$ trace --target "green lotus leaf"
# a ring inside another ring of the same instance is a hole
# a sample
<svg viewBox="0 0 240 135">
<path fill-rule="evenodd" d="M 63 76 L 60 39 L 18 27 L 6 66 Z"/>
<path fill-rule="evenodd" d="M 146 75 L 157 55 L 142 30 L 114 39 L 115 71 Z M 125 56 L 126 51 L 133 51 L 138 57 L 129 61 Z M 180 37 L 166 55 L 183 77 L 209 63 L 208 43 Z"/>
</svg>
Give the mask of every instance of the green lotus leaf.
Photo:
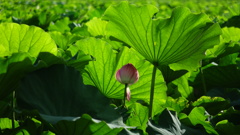
<svg viewBox="0 0 240 135">
<path fill-rule="evenodd" d="M 226 16 L 228 17 L 224 18 L 225 20 L 223 21 L 225 21 L 222 25 L 221 23 L 221 27 L 238 27 L 239 29 L 240 25 L 238 22 L 239 20 L 240 15 L 239 17 L 239 15 L 233 16 L 229 15 L 231 16 Z"/>
<path fill-rule="evenodd" d="M 112 131 L 110 132 L 116 131 L 120 132 L 124 128 L 134 128 L 125 125 L 122 118 L 114 108 L 109 105 L 110 100 L 100 93 L 95 87 L 83 84 L 82 76 L 81 76 L 80 72 L 73 68 L 62 65 L 55 65 L 48 68 L 37 70 L 29 74 L 23 78 L 17 91 L 17 97 L 18 109 L 37 110 L 39 111 L 40 115 L 44 120 L 56 125 L 53 126 L 60 132 L 57 134 L 62 134 L 61 131 L 65 134 L 74 134 L 72 133 L 77 132 L 76 134 L 87 131 L 91 133 L 99 133 L 98 128 L 102 132 Z M 75 130 L 75 126 L 82 127 Z M 92 119 L 89 115 L 90 115 L 96 119 Z M 84 123 L 88 127 L 83 127 Z"/>
<path fill-rule="evenodd" d="M 17 87 L 20 79 L 25 76 L 25 74 L 36 70 L 39 69 L 48 67 L 54 64 L 66 64 L 70 66 L 74 67 L 81 71 L 84 67 L 91 60 L 92 60 L 90 56 L 85 54 L 81 52 L 79 52 L 76 56 L 69 60 L 65 60 L 50 53 L 45 52 L 41 52 L 38 57 L 39 58 L 31 57 L 28 53 L 24 52 L 26 53 L 16 53 L 12 54 L 12 56 L 8 58 L 0 59 L 0 64 L 2 68 L 0 70 L 0 99 L 7 97 L 12 91 L 16 90 Z"/>
<path fill-rule="evenodd" d="M 206 84 L 206 87 L 209 89 L 217 87 L 220 88 L 220 87 L 225 88 L 239 88 L 240 86 L 239 79 L 240 75 L 240 71 L 238 66 L 237 65 L 219 66 L 213 65 L 203 70 L 203 76 L 205 80 Z M 194 82 L 194 86 L 201 87 L 202 87 L 202 75 L 200 74 L 198 74 Z"/>
<path fill-rule="evenodd" d="M 104 21 L 98 18 L 95 17 L 88 22 L 86 24 L 88 28 L 89 33 L 91 33 L 91 35 L 96 36 L 103 36 L 107 35 L 106 26 L 108 22 L 106 21 Z"/>
<path fill-rule="evenodd" d="M 194 99 L 193 90 L 193 89 L 190 85 L 189 87 L 188 79 L 190 75 L 191 74 L 186 74 L 182 76 L 172 82 L 173 84 L 177 86 L 177 90 L 181 95 L 183 97 L 187 99 L 192 100 Z"/>
<path fill-rule="evenodd" d="M 21 25 L 13 23 L 2 23 L 4 24 L 0 24 L 0 35 L 1 43 L 0 48 L 4 48 L 5 51 L 7 55 L 4 56 L 9 56 L 14 53 L 23 52 L 27 52 L 33 57 L 37 57 L 40 52 L 48 52 L 56 55 L 57 53 L 57 48 L 55 43 L 50 36 L 50 35 L 43 30 L 37 27 L 33 26 L 24 25 L 24 24 Z M 2 53 L 0 56 L 3 56 Z"/>
<path fill-rule="evenodd" d="M 0 130 L 2 130 L 2 131 L 6 129 L 12 129 L 12 120 L 8 118 L 0 118 Z M 19 123 L 18 122 L 14 120 L 14 125 L 15 127 L 19 127 Z"/>
<path fill-rule="evenodd" d="M 30 57 L 28 53 L 14 53 L 10 58 L 4 59 L 0 59 L 0 68 L 1 66 L 0 73 L 0 99 L 6 98 L 12 91 L 16 90 L 18 83 L 18 82 L 23 76 L 24 72 L 27 72 L 32 65 L 34 64 L 35 58 L 31 57 Z"/>
<path fill-rule="evenodd" d="M 84 69 L 85 65 L 86 65 L 90 62 L 88 61 L 92 61 L 92 57 L 89 55 L 84 54 L 83 52 L 78 50 L 79 49 L 73 48 L 76 49 L 78 51 L 75 55 L 75 56 L 71 58 L 71 59 L 67 61 L 66 65 L 73 67 L 78 70 L 81 71 Z M 68 50 L 72 53 L 74 53 L 75 49 L 74 51 L 72 48 Z"/>
<path fill-rule="evenodd" d="M 166 109 L 156 118 L 158 120 L 152 121 L 148 121 L 148 123 L 147 132 L 150 134 L 154 134 L 171 135 L 188 135 L 193 134 L 200 135 L 205 134 L 200 130 L 198 130 L 187 126 L 180 122 L 179 120 L 176 112 L 172 112 Z"/>
<path fill-rule="evenodd" d="M 227 120 L 223 120 L 219 122 L 216 124 L 216 130 L 221 134 L 231 134 L 235 135 L 233 134 L 238 134 L 239 132 L 240 125 L 235 125 Z"/>
<path fill-rule="evenodd" d="M 160 70 L 161 71 L 165 81 L 167 84 L 182 76 L 187 73 L 187 70 L 182 70 L 176 71 L 172 70 L 169 66 L 165 65 L 162 65 L 158 66 L 158 70 L 159 68 Z"/>
<path fill-rule="evenodd" d="M 102 121 L 100 122 L 93 119 L 89 115 L 85 114 L 80 118 L 75 121 L 65 121 L 67 120 L 60 121 L 56 124 L 54 126 L 57 132 L 57 134 L 62 135 L 78 135 L 82 134 L 83 135 L 104 134 L 108 134 L 112 135 L 117 134 L 123 129 L 121 127 L 115 128 L 110 128 L 107 124 L 107 123 Z M 77 127 L 79 128 L 76 128 Z"/>
<path fill-rule="evenodd" d="M 214 115 L 218 114 L 221 110 L 224 110 L 230 107 L 230 106 L 229 102 L 224 99 L 225 98 L 219 97 L 214 97 L 212 98 L 207 96 L 203 96 L 201 97 L 196 101 L 191 104 L 195 107 L 203 106 L 209 114 Z"/>
<path fill-rule="evenodd" d="M 230 103 L 231 105 L 237 108 L 238 106 L 239 104 L 240 106 L 240 92 L 238 88 L 229 89 L 219 88 L 214 88 L 216 89 L 212 89 L 207 92 L 206 95 L 212 97 L 221 97 L 225 99 L 229 99 L 225 101 L 231 102 Z M 226 102 L 225 104 L 221 104 L 224 106 L 226 106 Z"/>
<path fill-rule="evenodd" d="M 153 66 L 134 50 L 126 47 L 121 48 L 117 51 L 112 49 L 111 42 L 107 42 L 99 39 L 92 38 L 88 38 L 83 40 L 79 40 L 75 45 L 86 54 L 90 54 L 94 57 L 95 61 L 91 61 L 85 68 L 86 72 L 83 75 L 84 83 L 90 85 L 97 87 L 106 97 L 112 98 L 123 99 L 124 91 L 124 85 L 118 82 L 115 77 L 116 71 L 126 64 L 131 63 L 136 67 L 139 72 L 140 77 L 138 82 L 130 86 L 131 94 L 131 99 L 135 100 L 140 99 L 149 101 L 150 82 L 152 73 Z M 155 87 L 156 91 L 155 92 L 156 100 L 158 100 L 162 103 L 164 103 L 166 98 L 166 86 L 163 79 L 161 74 L 158 70 L 157 73 Z"/>
<path fill-rule="evenodd" d="M 51 53 L 45 52 L 41 52 L 38 57 L 39 58 L 31 57 L 29 53 L 25 52 L 20 52 L 22 53 L 15 53 L 8 57 L 0 59 L 0 68 L 1 66 L 0 73 L 0 99 L 6 98 L 8 95 L 18 87 L 19 80 L 25 75 L 25 73 L 29 72 L 42 68 L 44 68 L 56 63 L 60 64 L 65 62 L 60 58 Z M 83 62 L 79 59 L 78 60 L 83 66 Z"/>
<path fill-rule="evenodd" d="M 45 131 L 41 134 L 44 135 L 56 135 L 50 131 Z"/>
<path fill-rule="evenodd" d="M 225 66 L 237 64 L 239 60 L 238 61 L 239 52 L 235 53 L 233 53 L 226 56 L 220 58 L 219 61 L 219 66 Z M 240 45 L 239 48 L 240 50 Z"/>
<path fill-rule="evenodd" d="M 235 3 L 231 5 L 232 6 L 227 7 L 233 16 L 235 16 L 240 15 L 240 4 L 239 3 Z"/>
<path fill-rule="evenodd" d="M 26 75 L 21 81 L 17 94 L 18 106 L 24 109 L 36 109 L 42 114 L 50 115 L 55 116 L 80 116 L 85 113 L 88 113 L 92 115 L 97 115 L 97 111 L 103 111 L 105 107 L 110 101 L 102 95 L 97 89 L 92 86 L 87 86 L 83 85 L 82 77 L 78 71 L 72 67 L 68 67 L 64 65 L 53 65 L 52 67 L 40 69 Z M 90 97 L 95 97 L 92 99 L 88 98 Z M 95 103 L 98 102 L 98 104 Z"/>
<path fill-rule="evenodd" d="M 148 120 L 148 109 L 147 107 L 142 105 L 138 103 L 136 103 L 132 104 L 129 108 L 131 108 L 132 111 L 130 112 L 132 112 L 126 122 L 127 124 L 127 125 L 131 126 L 135 126 L 139 129 L 143 130 L 143 132 L 146 132 L 146 129 L 147 125 L 146 124 Z"/>
<path fill-rule="evenodd" d="M 183 110 L 188 106 L 188 100 L 182 97 L 180 97 L 176 99 L 173 98 L 169 96 L 167 99 L 165 106 L 169 109 L 173 110 L 179 113 Z"/>
<path fill-rule="evenodd" d="M 173 10 L 171 18 L 167 19 L 154 19 L 154 14 L 158 12 L 157 8 L 151 5 L 139 6 L 131 5 L 127 2 L 123 2 L 115 6 L 110 6 L 106 11 L 104 15 L 104 19 L 109 20 L 107 28 L 110 34 L 116 38 L 123 41 L 135 49 L 149 61 L 155 65 L 166 65 L 178 62 L 193 57 L 199 58 L 194 62 L 197 63 L 204 57 L 204 53 L 206 49 L 210 48 L 219 43 L 219 35 L 221 34 L 221 30 L 218 24 L 214 24 L 210 22 L 209 18 L 204 14 L 192 14 L 189 9 L 181 7 L 177 8 Z"/>
<path fill-rule="evenodd" d="M 235 27 L 226 27 L 222 28 L 222 35 L 220 37 L 220 44 L 218 45 L 216 45 L 212 48 L 207 50 L 206 53 L 206 58 L 212 58 L 216 57 L 220 55 L 227 55 L 231 53 L 238 52 L 239 52 L 240 48 L 240 43 L 239 45 L 240 37 L 238 36 L 240 33 L 240 29 Z"/>
<path fill-rule="evenodd" d="M 62 33 L 69 32 L 70 32 L 71 29 L 70 28 L 68 25 L 70 24 L 70 19 L 67 17 L 66 17 L 62 19 L 57 21 L 54 23 L 53 22 L 49 25 L 48 30 L 51 31 L 58 31 Z"/>
<path fill-rule="evenodd" d="M 224 110 L 222 112 L 215 116 L 211 119 L 211 123 L 215 124 L 217 127 L 218 123 L 221 123 L 221 121 L 226 120 L 228 120 L 229 124 L 231 123 L 237 126 L 238 125 L 240 125 L 239 119 L 240 117 L 240 111 L 235 109 L 234 107 L 232 107 L 228 108 L 230 109 Z M 220 129 L 218 128 L 220 127 L 216 128 L 216 129 Z M 227 124 L 226 126 L 228 126 Z"/>
<path fill-rule="evenodd" d="M 217 131 L 216 131 L 210 123 L 206 121 L 206 118 L 209 117 L 205 115 L 205 109 L 202 107 L 195 107 L 190 113 L 188 117 L 192 124 L 195 126 L 198 124 L 200 124 L 205 128 L 206 132 L 210 134 L 214 134 L 218 135 Z"/>
<path fill-rule="evenodd" d="M 25 74 L 25 73 L 33 71 L 38 69 L 41 68 L 47 67 L 55 63 L 63 63 L 63 61 L 54 55 L 50 53 L 40 53 L 39 57 L 40 58 L 36 60 L 36 58 L 30 56 L 29 53 L 25 53 L 27 52 L 23 53 L 18 53 L 12 54 L 12 56 L 6 59 L 0 60 L 0 64 L 2 68 L 0 71 L 0 99 L 6 98 L 11 92 L 17 89 L 19 81 Z"/>
<path fill-rule="evenodd" d="M 201 54 L 199 55 L 193 55 L 190 57 L 186 59 L 179 61 L 180 62 L 170 64 L 169 67 L 176 72 L 176 71 L 181 70 L 181 71 L 184 70 L 182 71 L 186 70 L 192 72 L 193 72 L 197 70 L 197 68 L 201 67 L 202 64 L 201 61 L 198 60 L 202 59 L 202 55 Z"/>
<path fill-rule="evenodd" d="M 22 129 L 17 133 L 15 134 L 17 135 L 30 135 L 30 134 L 26 129 Z"/>
<path fill-rule="evenodd" d="M 79 36 L 75 34 L 68 33 L 62 34 L 61 32 L 55 31 L 51 31 L 53 32 L 49 32 L 49 33 L 55 42 L 58 47 L 64 50 L 68 50 L 66 49 L 73 43 L 80 39 L 80 36 Z"/>
</svg>

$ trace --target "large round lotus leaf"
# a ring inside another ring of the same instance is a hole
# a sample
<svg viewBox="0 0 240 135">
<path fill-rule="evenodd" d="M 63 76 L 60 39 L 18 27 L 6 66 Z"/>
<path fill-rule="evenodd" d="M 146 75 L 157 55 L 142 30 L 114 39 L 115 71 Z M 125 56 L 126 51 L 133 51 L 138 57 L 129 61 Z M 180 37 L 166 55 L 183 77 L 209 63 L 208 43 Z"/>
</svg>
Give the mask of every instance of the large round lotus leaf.
<svg viewBox="0 0 240 135">
<path fill-rule="evenodd" d="M 126 43 L 135 49 L 149 61 L 156 65 L 166 65 L 178 62 L 193 57 L 198 57 L 193 62 L 197 63 L 204 57 L 204 53 L 206 49 L 210 48 L 219 43 L 219 36 L 221 33 L 221 29 L 219 25 L 211 23 L 210 19 L 204 14 L 194 14 L 187 8 L 180 7 L 173 10 L 171 17 L 166 19 L 155 19 L 154 16 L 158 11 L 158 9 L 151 5 L 140 6 L 132 5 L 127 2 L 123 2 L 117 5 L 111 6 L 106 10 L 104 15 L 104 19 L 110 20 L 107 26 L 107 29 L 110 35 Z"/>
<path fill-rule="evenodd" d="M 43 30 L 37 27 L 33 26 L 24 25 L 24 24 L 21 25 L 13 23 L 2 23 L 4 24 L 0 24 L 0 41 L 1 39 L 0 45 L 1 53 L 4 49 L 4 52 L 0 54 L 0 57 L 5 56 L 9 56 L 14 53 L 23 52 L 27 52 L 33 57 L 37 57 L 40 51 L 41 52 L 48 52 L 52 53 L 56 55 L 57 53 L 57 48 L 55 43 L 50 36 L 50 35 Z"/>
</svg>

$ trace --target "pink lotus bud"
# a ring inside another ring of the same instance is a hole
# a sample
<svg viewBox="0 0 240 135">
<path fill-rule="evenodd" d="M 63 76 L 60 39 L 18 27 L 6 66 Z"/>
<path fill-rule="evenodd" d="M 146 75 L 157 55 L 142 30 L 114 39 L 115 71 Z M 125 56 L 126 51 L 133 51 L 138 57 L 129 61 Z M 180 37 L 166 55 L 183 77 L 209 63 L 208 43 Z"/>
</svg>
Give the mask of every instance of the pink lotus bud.
<svg viewBox="0 0 240 135">
<path fill-rule="evenodd" d="M 127 100 L 130 101 L 131 95 L 130 88 L 128 86 L 126 90 L 126 95 L 125 95 Z"/>
<path fill-rule="evenodd" d="M 127 84 L 129 85 L 133 84 L 138 81 L 139 77 L 139 75 L 138 71 L 133 65 L 129 63 L 129 64 L 124 65 L 122 68 L 117 71 L 116 76 L 117 81 L 118 81 L 123 84 Z"/>
</svg>

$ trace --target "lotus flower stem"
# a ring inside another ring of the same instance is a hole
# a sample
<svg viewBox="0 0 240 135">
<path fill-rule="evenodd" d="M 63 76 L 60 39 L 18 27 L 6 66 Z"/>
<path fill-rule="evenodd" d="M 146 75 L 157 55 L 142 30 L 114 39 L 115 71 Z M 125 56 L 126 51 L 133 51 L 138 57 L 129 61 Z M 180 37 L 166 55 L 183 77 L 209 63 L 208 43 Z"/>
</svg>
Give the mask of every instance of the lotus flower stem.
<svg viewBox="0 0 240 135">
<path fill-rule="evenodd" d="M 125 103 L 127 91 L 128 84 L 125 84 L 124 99 L 123 102 L 123 108 L 125 105 Z"/>
<path fill-rule="evenodd" d="M 153 118 L 152 117 L 153 107 L 154 91 L 155 81 L 157 66 L 155 65 L 154 65 L 152 75 L 151 86 L 150 95 L 150 99 L 149 114 L 149 119 Z"/>
</svg>

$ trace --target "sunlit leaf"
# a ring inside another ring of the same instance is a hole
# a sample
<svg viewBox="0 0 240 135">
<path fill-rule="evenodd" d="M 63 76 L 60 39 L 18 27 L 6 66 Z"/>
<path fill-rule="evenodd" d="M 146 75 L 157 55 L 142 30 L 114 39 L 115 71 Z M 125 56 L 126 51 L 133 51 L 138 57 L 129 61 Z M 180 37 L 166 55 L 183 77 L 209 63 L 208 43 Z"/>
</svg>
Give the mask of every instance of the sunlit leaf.
<svg viewBox="0 0 240 135">
<path fill-rule="evenodd" d="M 80 39 L 80 36 L 73 34 L 69 33 L 63 34 L 62 33 L 57 31 L 52 31 L 54 32 L 50 32 L 50 34 L 53 39 L 58 47 L 64 50 L 66 50 L 71 44 Z"/>
<path fill-rule="evenodd" d="M 40 135 L 55 135 L 53 132 L 49 131 L 45 131 Z"/>
<path fill-rule="evenodd" d="M 127 120 L 127 125 L 131 126 L 135 126 L 139 129 L 141 129 L 145 132 L 147 126 L 146 124 L 148 120 L 148 108 L 138 103 L 136 103 L 132 105 L 128 108 L 131 108 L 132 112 Z"/>
<path fill-rule="evenodd" d="M 151 5 L 147 5 L 138 7 L 133 5 L 131 5 L 127 2 L 123 2 L 115 6 L 110 6 L 106 11 L 103 18 L 109 20 L 107 28 L 111 35 L 123 41 L 135 49 L 149 61 L 156 65 L 166 65 L 184 60 L 193 57 L 197 57 L 198 59 L 192 62 L 198 63 L 204 55 L 203 55 L 206 49 L 210 48 L 219 43 L 219 35 L 221 34 L 221 30 L 218 24 L 212 24 L 208 18 L 205 14 L 199 14 L 195 15 L 191 13 L 189 9 L 185 8 L 178 8 L 174 9 L 171 18 L 167 19 L 154 19 L 154 14 L 158 12 L 157 8 Z"/>
<path fill-rule="evenodd" d="M 200 97 L 197 101 L 196 101 L 191 104 L 196 107 L 203 106 L 209 114 L 214 115 L 218 114 L 221 110 L 225 110 L 225 109 L 229 108 L 230 105 L 228 101 L 227 102 L 224 98 L 218 97 L 213 97 L 213 98 L 205 96 Z"/>
<path fill-rule="evenodd" d="M 0 37 L 1 41 L 0 46 L 2 52 L 0 55 L 0 68 L 1 66 L 0 73 L 0 99 L 5 97 L 14 90 L 15 90 L 19 79 L 23 76 L 24 73 L 28 71 L 30 67 L 34 67 L 34 63 L 35 63 L 37 58 L 40 53 L 48 53 L 52 55 L 57 55 L 57 48 L 54 41 L 51 38 L 49 34 L 45 32 L 41 29 L 37 27 L 17 24 L 13 23 L 2 23 L 0 26 Z"/>
<path fill-rule="evenodd" d="M 95 17 L 88 22 L 85 24 L 88 26 L 88 30 L 90 34 L 91 32 L 91 35 L 96 36 L 103 36 L 107 35 L 106 27 L 107 23 L 107 21 L 104 21 L 98 18 Z"/>
<path fill-rule="evenodd" d="M 41 29 L 37 27 L 24 25 L 21 25 L 13 23 L 2 23 L 4 24 L 0 24 L 0 35 L 1 43 L 0 43 L 3 48 L 5 48 L 5 51 L 9 53 L 9 55 L 4 56 L 8 56 L 14 53 L 23 52 L 27 52 L 33 57 L 37 57 L 40 52 L 49 52 L 56 55 L 57 54 L 57 50 L 56 46 L 54 42 L 51 38 L 49 34 L 45 32 Z"/>
<path fill-rule="evenodd" d="M 30 135 L 30 134 L 26 129 L 22 129 L 17 133 L 15 134 L 17 135 Z"/>
<path fill-rule="evenodd" d="M 0 130 L 11 129 L 12 129 L 12 120 L 8 118 L 0 118 Z M 19 127 L 19 123 L 16 121 L 14 121 L 14 125 L 16 127 L 14 128 Z"/>
<path fill-rule="evenodd" d="M 192 124 L 195 126 L 198 124 L 201 124 L 205 129 L 207 133 L 214 134 L 218 135 L 217 131 L 214 128 L 210 123 L 206 121 L 206 118 L 209 117 L 205 115 L 205 109 L 202 107 L 195 107 L 190 113 L 188 117 Z"/>
<path fill-rule="evenodd" d="M 55 127 L 57 129 L 57 133 L 60 135 L 65 135 L 69 134 L 74 135 L 81 135 L 79 134 L 88 135 L 106 134 L 113 134 L 111 135 L 118 134 L 122 129 L 121 127 L 117 128 L 113 128 L 113 129 L 108 126 L 105 122 L 97 122 L 93 120 L 92 119 L 90 115 L 84 114 L 82 117 L 75 121 L 61 121 L 56 124 Z M 76 128 L 77 127 L 79 128 Z"/>
<path fill-rule="evenodd" d="M 166 103 L 165 107 L 166 106 L 170 111 L 170 109 L 175 111 L 179 113 L 180 112 L 188 106 L 188 100 L 184 99 L 186 98 L 180 97 L 176 99 L 171 98 L 173 97 L 168 97 Z"/>
<path fill-rule="evenodd" d="M 70 24 L 70 19 L 67 17 L 66 17 L 62 19 L 57 21 L 54 23 L 52 22 L 48 28 L 49 31 L 58 31 L 62 33 L 69 32 L 70 32 L 71 29 L 70 28 L 68 25 Z"/>
<path fill-rule="evenodd" d="M 145 59 L 132 49 L 128 49 L 127 47 L 124 47 L 117 52 L 110 46 L 111 42 L 107 42 L 99 39 L 89 38 L 84 40 L 80 40 L 76 43 L 77 47 L 81 50 L 86 54 L 92 55 L 95 59 L 95 61 L 91 61 L 86 67 L 86 73 L 83 74 L 84 82 L 85 84 L 92 85 L 96 87 L 107 97 L 112 98 L 123 99 L 124 89 L 124 85 L 118 82 L 115 77 L 116 71 L 126 64 L 131 63 L 136 67 L 139 72 L 140 77 L 138 82 L 130 86 L 131 92 L 131 99 L 136 100 L 136 99 L 149 100 L 150 83 L 152 72 L 153 66 L 148 62 L 144 60 Z M 160 72 L 157 72 L 157 79 L 155 84 L 156 94 L 155 92 L 156 99 L 163 103 L 165 102 L 166 96 L 166 87 Z"/>
<path fill-rule="evenodd" d="M 20 87 L 17 94 L 18 108 L 22 109 L 33 110 L 38 110 L 42 118 L 47 121 L 54 124 L 59 122 L 61 126 L 58 130 L 60 135 L 62 130 L 66 134 L 71 134 L 75 132 L 75 126 L 82 125 L 75 121 L 85 119 L 79 116 L 87 113 L 95 118 L 93 120 L 89 115 L 88 117 L 91 122 L 99 123 L 92 127 L 86 123 L 91 132 L 90 133 L 96 132 L 99 133 L 98 128 L 101 129 L 103 125 L 106 127 L 101 130 L 109 129 L 107 131 L 119 131 L 123 128 L 132 128 L 124 124 L 122 118 L 114 108 L 109 105 L 110 100 L 101 94 L 95 87 L 91 86 L 84 85 L 80 73 L 76 69 L 62 65 L 55 65 L 48 68 L 38 70 L 27 75 L 21 82 Z M 85 130 L 84 126 L 82 130 Z M 69 130 L 65 130 L 66 127 Z M 97 126 L 100 124 L 102 126 Z M 81 129 L 79 128 L 77 132 Z M 64 121 L 61 120 L 68 120 Z"/>
<path fill-rule="evenodd" d="M 206 58 L 213 58 L 219 56 L 220 54 L 225 55 L 236 52 L 239 52 L 240 48 L 240 43 L 239 45 L 240 37 L 238 36 L 240 33 L 240 29 L 235 27 L 226 27 L 222 28 L 222 35 L 220 37 L 220 44 L 215 46 L 212 48 L 207 50 L 206 53 Z"/>
<path fill-rule="evenodd" d="M 228 8 L 232 15 L 235 16 L 240 15 L 240 4 L 239 3 L 235 3 L 230 6 Z"/>
<path fill-rule="evenodd" d="M 189 85 L 188 80 L 189 74 L 186 74 L 182 76 L 172 82 L 174 84 L 177 86 L 177 89 L 181 95 L 183 97 L 187 99 L 192 100 L 194 98 L 193 95 L 193 88 L 190 86 Z"/>
<path fill-rule="evenodd" d="M 192 134 L 201 135 L 204 133 L 200 131 L 186 126 L 180 122 L 178 118 L 176 113 L 172 112 L 168 111 L 170 110 L 165 109 L 159 116 L 156 121 L 158 122 L 156 123 L 152 122 L 154 121 L 149 121 L 147 130 L 149 134 L 153 134 L 168 135 L 187 135 Z"/>
</svg>

